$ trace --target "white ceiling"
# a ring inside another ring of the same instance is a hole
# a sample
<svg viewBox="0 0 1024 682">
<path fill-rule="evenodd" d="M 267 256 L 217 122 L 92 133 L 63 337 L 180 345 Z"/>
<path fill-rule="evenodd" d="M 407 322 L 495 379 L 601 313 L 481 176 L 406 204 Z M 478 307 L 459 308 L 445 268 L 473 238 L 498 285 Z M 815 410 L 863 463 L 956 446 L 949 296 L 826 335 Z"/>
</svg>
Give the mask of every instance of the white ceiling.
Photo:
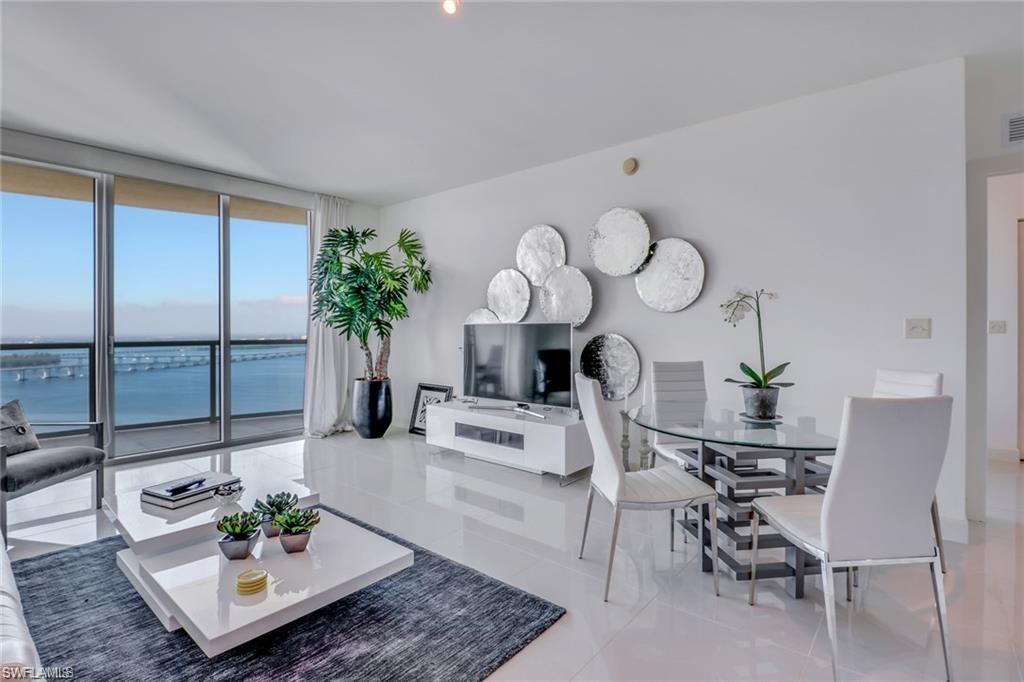
<svg viewBox="0 0 1024 682">
<path fill-rule="evenodd" d="M 6 0 L 0 4 L 2 27 L 2 123 L 5 127 L 60 137 L 309 190 L 335 193 L 377 205 L 385 205 L 790 98 L 961 55 L 968 56 L 968 150 L 973 158 L 1000 153 L 1000 115 L 1024 109 L 1021 62 L 1024 3 L 502 3 L 466 0 L 459 16 L 443 16 L 436 3 L 198 3 L 126 2 L 20 3 Z"/>
</svg>

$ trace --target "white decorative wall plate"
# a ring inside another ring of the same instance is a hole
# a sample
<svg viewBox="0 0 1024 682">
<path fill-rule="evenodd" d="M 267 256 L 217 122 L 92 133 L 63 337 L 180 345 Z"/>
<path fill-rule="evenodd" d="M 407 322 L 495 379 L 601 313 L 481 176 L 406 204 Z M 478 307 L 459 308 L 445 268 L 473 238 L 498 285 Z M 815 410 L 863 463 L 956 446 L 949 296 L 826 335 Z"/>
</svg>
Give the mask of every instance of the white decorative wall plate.
<svg viewBox="0 0 1024 682">
<path fill-rule="evenodd" d="M 488 286 L 487 293 L 487 306 L 497 317 L 500 322 L 511 323 L 518 322 L 524 318 L 528 310 L 531 296 L 530 285 L 525 276 L 517 270 L 509 268 L 500 271 L 493 277 Z"/>
<path fill-rule="evenodd" d="M 496 314 L 488 308 L 478 308 L 471 312 L 466 318 L 464 324 L 492 324 L 499 323 L 499 320 Z"/>
<path fill-rule="evenodd" d="M 546 319 L 553 322 L 569 322 L 576 328 L 585 321 L 589 314 L 592 306 L 592 291 L 590 283 L 582 271 L 575 267 L 563 265 L 551 270 L 544 282 L 539 295 L 540 306 Z"/>
<path fill-rule="evenodd" d="M 637 292 L 643 302 L 652 309 L 663 312 L 674 312 L 684 309 L 697 299 L 702 289 L 705 275 L 704 261 L 698 251 L 688 241 L 678 238 L 667 238 L 656 241 L 652 246 L 653 256 L 635 278 L 635 284 Z"/>
<path fill-rule="evenodd" d="M 550 272 L 555 268 L 564 265 L 566 261 L 566 249 L 564 241 L 560 234 L 552 226 L 540 224 L 532 227 L 524 233 L 518 244 L 516 254 L 517 267 L 529 280 L 532 285 L 541 286 Z"/>
<path fill-rule="evenodd" d="M 588 236 L 588 247 L 590 258 L 602 273 L 613 276 L 623 276 L 633 274 L 641 267 L 648 255 L 650 243 L 650 231 L 644 219 L 636 210 L 624 208 L 613 208 L 600 216 Z"/>
</svg>

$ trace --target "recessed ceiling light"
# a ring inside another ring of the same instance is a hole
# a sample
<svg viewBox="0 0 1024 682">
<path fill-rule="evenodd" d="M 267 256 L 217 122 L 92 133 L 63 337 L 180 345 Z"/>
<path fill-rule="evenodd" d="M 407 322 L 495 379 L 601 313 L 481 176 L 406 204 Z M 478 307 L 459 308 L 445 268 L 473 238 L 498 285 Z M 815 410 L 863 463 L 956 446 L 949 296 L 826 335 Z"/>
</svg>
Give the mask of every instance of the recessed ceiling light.
<svg viewBox="0 0 1024 682">
<path fill-rule="evenodd" d="M 441 6 L 444 12 L 450 15 L 456 14 L 460 8 L 461 3 L 460 0 L 442 0 Z"/>
</svg>

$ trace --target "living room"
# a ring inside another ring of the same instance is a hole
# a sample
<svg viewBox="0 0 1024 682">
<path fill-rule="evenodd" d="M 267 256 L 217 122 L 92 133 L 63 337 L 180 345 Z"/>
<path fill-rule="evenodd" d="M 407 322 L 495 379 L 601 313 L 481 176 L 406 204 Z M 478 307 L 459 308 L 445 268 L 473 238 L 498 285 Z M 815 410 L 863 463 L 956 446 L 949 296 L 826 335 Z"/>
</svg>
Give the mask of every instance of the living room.
<svg viewBox="0 0 1024 682">
<path fill-rule="evenodd" d="M 1024 477 L 1021 473 L 1021 255 L 1024 220 L 1024 2 L 689 2 L 15 2 L 0 3 L 0 278 L 0 388 L 2 392 L 0 666 L 3 676 L 138 679 L 1024 679 Z"/>
</svg>

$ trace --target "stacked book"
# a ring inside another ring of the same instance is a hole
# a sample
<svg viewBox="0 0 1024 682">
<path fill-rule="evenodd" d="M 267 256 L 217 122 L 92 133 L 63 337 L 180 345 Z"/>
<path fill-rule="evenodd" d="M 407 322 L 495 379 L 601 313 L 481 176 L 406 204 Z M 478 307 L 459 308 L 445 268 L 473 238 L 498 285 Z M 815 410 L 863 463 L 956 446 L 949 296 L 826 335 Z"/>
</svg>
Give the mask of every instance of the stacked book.
<svg viewBox="0 0 1024 682">
<path fill-rule="evenodd" d="M 212 498 L 218 487 L 240 483 L 240 477 L 231 474 L 209 471 L 144 488 L 141 493 L 141 500 L 146 503 L 169 509 L 175 509 L 208 499 Z"/>
</svg>

